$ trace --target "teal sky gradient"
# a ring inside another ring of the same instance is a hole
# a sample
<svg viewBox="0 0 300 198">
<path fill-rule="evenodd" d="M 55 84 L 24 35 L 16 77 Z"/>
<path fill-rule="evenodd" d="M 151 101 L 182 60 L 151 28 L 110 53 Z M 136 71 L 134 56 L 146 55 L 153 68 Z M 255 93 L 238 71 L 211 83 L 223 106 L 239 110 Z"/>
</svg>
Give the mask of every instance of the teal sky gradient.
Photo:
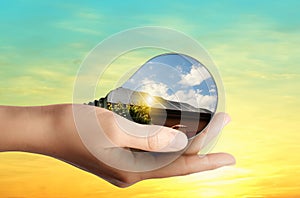
<svg viewBox="0 0 300 198">
<path fill-rule="evenodd" d="M 182 31 L 196 39 L 209 51 L 220 70 L 228 96 L 243 98 L 244 101 L 250 100 L 254 97 L 259 97 L 261 101 L 273 100 L 283 108 L 288 104 L 282 104 L 281 100 L 288 100 L 290 104 L 296 105 L 300 90 L 294 88 L 300 86 L 299 48 L 300 44 L 299 34 L 300 30 L 300 14 L 297 10 L 300 6 L 300 1 L 295 0 L 283 1 L 276 0 L 256 1 L 183 1 L 153 1 L 149 2 L 139 1 L 52 1 L 22 0 L 10 1 L 0 1 L 0 22 L 1 26 L 0 37 L 0 85 L 1 104 L 32 105 L 67 102 L 71 102 L 74 80 L 80 64 L 89 51 L 101 41 L 111 35 L 125 29 L 141 26 L 160 26 L 167 27 Z M 110 75 L 112 79 L 116 76 L 117 71 L 112 71 Z M 270 95 L 277 96 L 270 99 Z"/>
<path fill-rule="evenodd" d="M 2 103 L 18 103 L 27 104 L 30 100 L 41 105 L 39 95 L 44 97 L 44 102 L 70 102 L 72 85 L 71 83 L 82 60 L 95 45 L 110 35 L 129 28 L 140 26 L 163 26 L 182 31 L 198 40 L 205 47 L 210 51 L 219 65 L 228 67 L 223 69 L 224 74 L 232 74 L 241 75 L 239 69 L 231 67 L 239 62 L 241 70 L 250 67 L 244 64 L 242 58 L 257 59 L 273 64 L 271 66 L 265 65 L 252 71 L 253 75 L 259 75 L 272 70 L 275 76 L 283 73 L 283 67 L 279 63 L 287 60 L 279 60 L 282 56 L 269 57 L 271 53 L 289 56 L 289 61 L 296 61 L 298 51 L 292 49 L 299 41 L 298 37 L 300 29 L 298 9 L 300 5 L 299 1 L 237 1 L 170 1 L 84 1 L 53 1 L 17 0 L 15 1 L 0 1 L 0 44 L 1 87 L 0 91 Z M 15 98 L 17 93 L 23 93 L 23 97 L 30 99 L 26 102 Z M 288 69 L 286 64 L 284 73 L 291 74 L 295 67 Z M 56 98 L 49 96 L 49 101 L 44 96 L 54 94 Z M 52 78 L 57 75 L 62 79 Z M 59 97 L 54 92 L 62 93 Z M 223 62 L 218 62 L 219 58 Z M 27 89 L 31 87 L 31 92 Z"/>
</svg>

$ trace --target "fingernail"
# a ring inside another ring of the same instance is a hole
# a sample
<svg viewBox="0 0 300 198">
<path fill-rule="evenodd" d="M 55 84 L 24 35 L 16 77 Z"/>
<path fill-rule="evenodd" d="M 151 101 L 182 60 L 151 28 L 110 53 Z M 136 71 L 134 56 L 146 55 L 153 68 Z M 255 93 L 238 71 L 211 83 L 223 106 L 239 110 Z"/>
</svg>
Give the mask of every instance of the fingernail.
<svg viewBox="0 0 300 198">
<path fill-rule="evenodd" d="M 198 157 L 201 158 L 205 157 L 207 155 L 205 154 L 198 154 Z"/>
<path fill-rule="evenodd" d="M 227 114 L 226 113 L 224 120 L 226 126 L 231 120 L 231 117 Z"/>
<path fill-rule="evenodd" d="M 221 166 L 226 166 L 235 165 L 236 163 L 236 161 L 234 157 L 229 157 L 231 158 L 226 158 L 222 161 L 220 161 L 221 165 L 220 163 Z"/>
<path fill-rule="evenodd" d="M 229 166 L 234 165 L 236 164 L 236 160 L 235 159 L 232 155 L 228 154 L 227 153 L 224 157 L 223 153 L 222 156 L 218 156 L 218 157 L 213 159 L 212 161 L 211 159 L 211 163 L 215 164 L 215 167 L 220 168 L 218 167 Z M 203 158 L 207 156 L 207 155 L 204 154 L 200 155 L 202 154 L 198 155 L 200 157 L 198 158 Z"/>
<path fill-rule="evenodd" d="M 175 137 L 170 140 L 169 144 L 166 149 L 168 149 L 170 151 L 179 151 L 183 149 L 187 146 L 188 141 L 187 136 L 183 133 L 180 132 L 176 132 Z"/>
<path fill-rule="evenodd" d="M 218 165 L 219 167 L 224 166 L 235 165 L 236 163 L 236 161 L 234 157 L 226 157 L 225 159 L 224 157 L 222 161 L 221 159 L 218 163 Z M 199 159 L 200 158 L 202 158 L 206 157 L 207 154 L 198 154 Z"/>
<path fill-rule="evenodd" d="M 224 164 L 227 166 L 234 165 L 236 164 L 236 161 L 234 160 L 230 160 L 232 161 L 226 161 L 228 162 Z"/>
</svg>

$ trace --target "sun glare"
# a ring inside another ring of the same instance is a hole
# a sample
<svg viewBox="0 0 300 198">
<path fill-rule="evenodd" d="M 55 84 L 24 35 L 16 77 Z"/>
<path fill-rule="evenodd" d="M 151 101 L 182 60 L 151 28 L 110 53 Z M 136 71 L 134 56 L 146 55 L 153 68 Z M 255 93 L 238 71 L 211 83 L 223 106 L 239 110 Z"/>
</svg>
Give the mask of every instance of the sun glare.
<svg viewBox="0 0 300 198">
<path fill-rule="evenodd" d="M 148 96 L 146 99 L 146 101 L 147 105 L 151 106 L 153 104 L 154 100 L 152 96 Z"/>
</svg>

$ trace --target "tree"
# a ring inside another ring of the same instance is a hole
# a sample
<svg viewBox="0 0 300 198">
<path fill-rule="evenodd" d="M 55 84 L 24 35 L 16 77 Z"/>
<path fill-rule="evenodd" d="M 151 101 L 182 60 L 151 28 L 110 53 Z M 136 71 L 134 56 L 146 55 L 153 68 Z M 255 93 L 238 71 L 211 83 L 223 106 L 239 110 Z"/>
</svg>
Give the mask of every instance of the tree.
<svg viewBox="0 0 300 198">
<path fill-rule="evenodd" d="M 119 102 L 117 103 L 107 103 L 107 109 L 114 112 L 115 113 L 132 121 L 142 124 L 150 124 L 151 122 L 150 111 L 150 107 L 145 105 L 143 105 L 123 104 Z"/>
<path fill-rule="evenodd" d="M 130 115 L 133 120 L 134 121 L 141 124 L 150 124 L 151 122 L 150 112 L 150 108 L 149 106 L 141 105 L 130 105 L 129 107 L 129 111 Z"/>
</svg>

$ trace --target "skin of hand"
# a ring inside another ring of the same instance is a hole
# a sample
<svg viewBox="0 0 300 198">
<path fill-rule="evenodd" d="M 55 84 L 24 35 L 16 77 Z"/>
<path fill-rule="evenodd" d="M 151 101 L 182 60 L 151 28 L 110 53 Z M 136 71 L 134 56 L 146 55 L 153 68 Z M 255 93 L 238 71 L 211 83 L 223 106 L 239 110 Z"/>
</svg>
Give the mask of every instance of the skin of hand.
<svg viewBox="0 0 300 198">
<path fill-rule="evenodd" d="M 96 112 L 99 123 L 102 127 L 102 132 L 109 139 L 111 144 L 104 144 L 101 148 L 114 151 L 113 147 L 134 148 L 149 151 L 162 152 L 166 153 L 171 152 L 178 152 L 186 148 L 177 159 L 165 166 L 153 170 L 136 172 L 117 169 L 104 163 L 92 154 L 83 143 L 81 138 L 77 131 L 76 124 L 74 121 L 72 104 L 62 104 L 46 106 L 24 107 L 0 106 L 0 151 L 21 151 L 41 154 L 53 157 L 68 163 L 86 171 L 96 175 L 116 186 L 121 187 L 127 187 L 145 179 L 170 177 L 173 176 L 180 176 L 203 171 L 215 169 L 223 166 L 235 164 L 235 160 L 232 155 L 225 153 L 218 153 L 203 155 L 198 155 L 199 151 L 217 135 L 220 129 L 226 125 L 230 120 L 228 114 L 217 115 L 207 129 L 188 143 L 187 137 L 181 132 L 177 130 L 165 127 L 160 127 L 160 131 L 150 136 L 140 137 L 134 136 L 127 133 L 117 124 L 115 118 L 116 114 L 103 108 L 93 107 L 85 105 L 77 105 L 80 109 L 88 111 L 92 108 Z M 125 119 L 122 122 L 133 127 L 138 131 L 150 130 L 151 126 L 140 125 Z M 134 163 L 143 158 L 133 158 Z M 121 163 L 130 163 L 129 159 Z M 109 157 L 111 153 L 106 153 L 108 156 Z"/>
</svg>

